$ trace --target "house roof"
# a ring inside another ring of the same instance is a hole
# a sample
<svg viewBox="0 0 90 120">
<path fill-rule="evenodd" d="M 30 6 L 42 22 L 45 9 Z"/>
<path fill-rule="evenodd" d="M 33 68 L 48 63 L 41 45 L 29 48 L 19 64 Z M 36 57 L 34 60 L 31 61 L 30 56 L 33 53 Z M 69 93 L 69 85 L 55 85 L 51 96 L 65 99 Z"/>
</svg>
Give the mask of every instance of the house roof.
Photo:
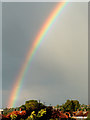
<svg viewBox="0 0 90 120">
<path fill-rule="evenodd" d="M 76 114 L 73 116 L 87 116 L 88 114 L 88 110 L 87 112 L 79 111 L 77 112 L 73 112 Z"/>
<path fill-rule="evenodd" d="M 3 109 L 0 109 L 0 111 L 3 111 Z"/>
<path fill-rule="evenodd" d="M 61 112 L 60 113 L 60 117 L 63 118 L 68 118 L 68 116 Z"/>
</svg>

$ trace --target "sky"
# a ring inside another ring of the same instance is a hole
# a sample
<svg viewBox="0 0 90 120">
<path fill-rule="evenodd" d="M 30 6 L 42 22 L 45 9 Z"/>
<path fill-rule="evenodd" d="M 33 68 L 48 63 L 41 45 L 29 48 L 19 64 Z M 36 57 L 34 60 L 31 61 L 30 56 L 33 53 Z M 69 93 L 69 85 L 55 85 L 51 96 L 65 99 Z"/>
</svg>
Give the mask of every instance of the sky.
<svg viewBox="0 0 90 120">
<path fill-rule="evenodd" d="M 35 99 L 40 100 L 47 105 L 51 104 L 52 105 L 62 104 L 68 99 L 75 99 L 79 100 L 81 104 L 88 104 L 88 3 L 81 2 L 77 3 L 69 3 L 63 10 L 45 37 L 43 42 L 36 53 L 34 57 L 27 73 L 26 73 L 20 95 L 17 100 L 15 106 L 19 106 L 25 103 L 26 100 Z M 2 105 L 3 107 L 7 106 L 8 101 L 11 93 L 13 84 L 15 84 L 15 80 L 19 73 L 21 67 L 24 63 L 25 58 L 28 51 L 32 45 L 38 32 L 47 18 L 51 13 L 57 4 L 58 3 L 53 2 L 49 3 L 34 2 L 30 3 L 11 3 L 7 2 L 2 4 L 2 61 Z"/>
<path fill-rule="evenodd" d="M 63 1 L 63 2 L 67 0 L 1 0 L 0 1 L 3 2 L 62 2 Z M 89 2 L 89 0 L 68 0 L 70 2 Z"/>
<path fill-rule="evenodd" d="M 89 72 L 90 66 L 89 61 L 90 59 L 89 54 L 89 46 L 88 48 L 88 104 L 90 104 L 90 94 L 89 96 L 90 86 L 89 88 L 90 84 L 90 79 L 89 81 L 90 76 Z M 90 13 L 89 15 L 90 7 L 90 3 L 89 1 L 88 8 L 88 39 L 90 38 L 90 33 L 89 29 L 90 25 L 89 20 L 90 22 Z M 90 44 L 90 42 L 88 41 L 88 47 Z"/>
<path fill-rule="evenodd" d="M 1 20 L 2 16 L 2 6 L 0 1 L 0 99 L 1 97 L 0 102 L 0 109 L 2 106 L 2 18 Z"/>
</svg>

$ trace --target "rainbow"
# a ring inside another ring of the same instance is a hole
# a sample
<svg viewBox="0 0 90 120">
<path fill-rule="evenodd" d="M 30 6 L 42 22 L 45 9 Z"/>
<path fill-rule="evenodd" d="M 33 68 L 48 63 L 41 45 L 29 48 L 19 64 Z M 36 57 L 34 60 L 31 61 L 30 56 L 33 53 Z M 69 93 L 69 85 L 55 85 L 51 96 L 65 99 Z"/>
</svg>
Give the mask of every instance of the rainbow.
<svg viewBox="0 0 90 120">
<path fill-rule="evenodd" d="M 25 61 L 23 65 L 20 70 L 20 72 L 15 81 L 13 88 L 11 92 L 11 95 L 9 100 L 8 107 L 15 107 L 15 104 L 20 94 L 20 91 L 22 87 L 21 87 L 24 80 L 26 74 L 30 66 L 31 62 L 33 58 L 33 57 L 40 46 L 46 35 L 49 30 L 57 18 L 60 14 L 63 9 L 66 5 L 68 3 L 67 0 L 63 1 L 65 2 L 61 2 L 57 3 L 56 7 L 55 8 L 47 19 L 37 35 L 36 38 L 33 43 L 31 48 L 29 50 L 26 56 Z"/>
</svg>

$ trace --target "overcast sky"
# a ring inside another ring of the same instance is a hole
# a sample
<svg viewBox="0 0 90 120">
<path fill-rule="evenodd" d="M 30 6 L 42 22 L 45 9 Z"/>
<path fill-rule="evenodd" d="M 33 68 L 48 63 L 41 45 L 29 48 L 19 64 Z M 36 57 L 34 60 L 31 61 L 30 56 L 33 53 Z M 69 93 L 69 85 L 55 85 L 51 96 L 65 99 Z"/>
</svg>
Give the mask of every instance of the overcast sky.
<svg viewBox="0 0 90 120">
<path fill-rule="evenodd" d="M 62 2 L 66 1 L 66 0 L 0 0 L 2 2 L 61 2 L 64 1 Z M 90 0 L 67 0 L 69 2 L 89 2 Z"/>
<path fill-rule="evenodd" d="M 1 97 L 0 102 L 0 109 L 2 106 L 2 18 L 1 20 L 2 16 L 2 5 L 0 1 L 0 99 Z"/>
<path fill-rule="evenodd" d="M 42 102 L 46 102 L 46 105 L 52 104 L 53 105 L 60 104 L 64 103 L 67 99 L 76 99 L 80 101 L 80 103 L 88 104 L 88 3 L 69 3 L 63 10 L 45 37 L 44 41 L 38 50 L 30 66 L 28 71 L 25 76 L 20 96 L 16 102 L 16 106 L 19 106 L 25 102 L 26 100 L 33 99 L 41 100 Z M 15 78 L 19 73 L 20 69 L 24 62 L 27 53 L 29 48 L 31 47 L 34 40 L 38 32 L 47 18 L 51 13 L 55 7 L 57 3 L 3 3 L 2 8 L 3 12 L 2 17 L 2 38 L 3 36 L 2 45 L 2 79 L 3 101 L 3 108 L 7 105 L 10 94 L 12 90 L 12 86 L 15 82 Z"/>
</svg>

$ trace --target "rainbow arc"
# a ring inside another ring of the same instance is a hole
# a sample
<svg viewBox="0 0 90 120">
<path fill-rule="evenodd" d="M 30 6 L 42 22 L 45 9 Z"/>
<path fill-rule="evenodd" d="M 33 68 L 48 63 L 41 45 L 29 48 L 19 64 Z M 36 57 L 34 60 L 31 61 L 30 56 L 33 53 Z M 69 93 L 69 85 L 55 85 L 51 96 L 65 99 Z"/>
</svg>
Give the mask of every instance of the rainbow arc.
<svg viewBox="0 0 90 120">
<path fill-rule="evenodd" d="M 50 15 L 46 20 L 41 29 L 37 35 L 33 43 L 31 48 L 29 50 L 26 56 L 25 61 L 23 65 L 23 67 L 22 65 L 19 73 L 19 74 L 16 78 L 12 91 L 10 97 L 8 105 L 8 107 L 15 107 L 15 104 L 18 98 L 19 98 L 21 87 L 22 89 L 21 85 L 22 86 L 25 76 L 30 66 L 32 59 L 33 61 L 33 56 L 34 56 L 43 40 L 46 40 L 44 39 L 47 33 L 57 18 L 60 14 L 63 9 L 66 5 L 68 3 L 67 0 L 66 1 L 58 3 L 57 4 L 55 8 Z"/>
</svg>

